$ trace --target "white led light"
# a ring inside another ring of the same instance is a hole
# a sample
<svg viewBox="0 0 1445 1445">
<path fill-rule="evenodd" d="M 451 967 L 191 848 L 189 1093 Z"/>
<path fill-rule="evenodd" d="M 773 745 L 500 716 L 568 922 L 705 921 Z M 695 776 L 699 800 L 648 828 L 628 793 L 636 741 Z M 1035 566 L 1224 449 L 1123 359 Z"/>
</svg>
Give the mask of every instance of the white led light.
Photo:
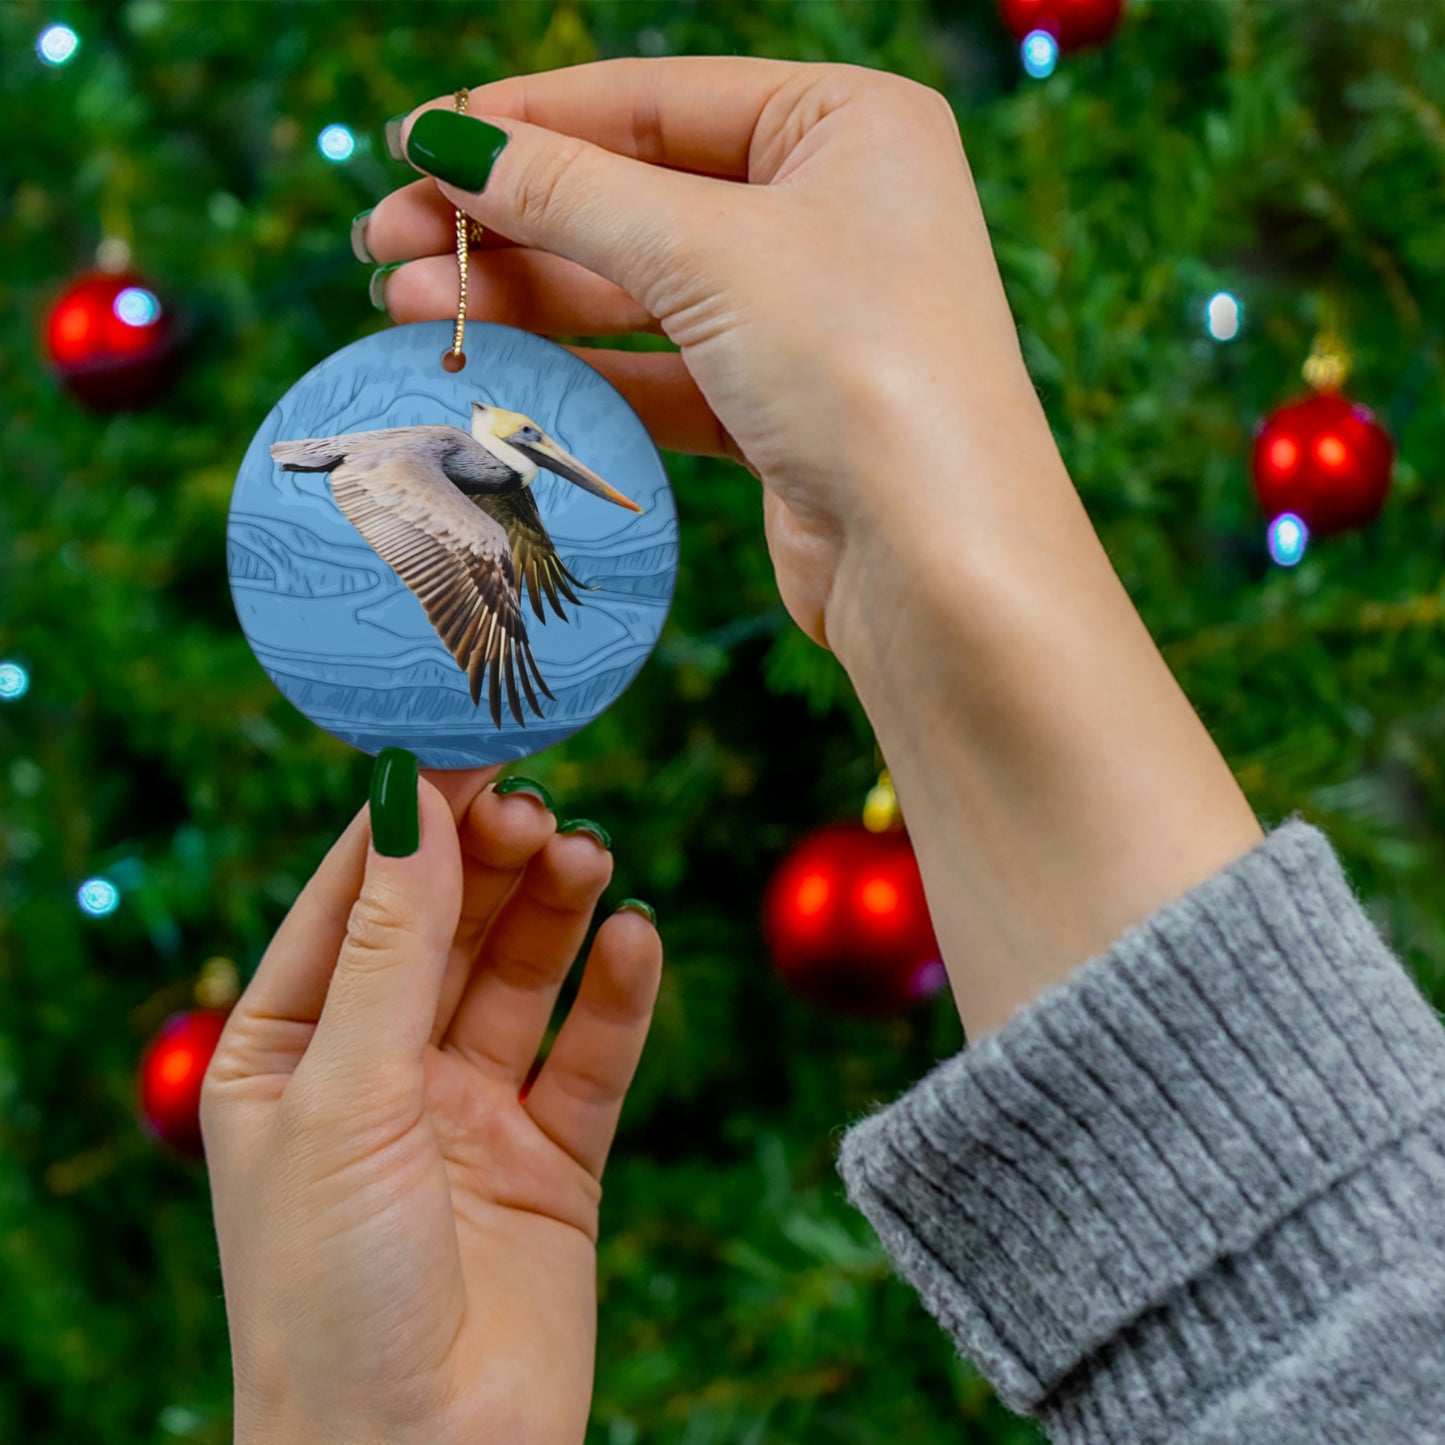
<svg viewBox="0 0 1445 1445">
<path fill-rule="evenodd" d="M 11 701 L 19 699 L 28 691 L 30 680 L 28 672 L 21 664 L 11 661 L 0 662 L 0 701 Z"/>
<path fill-rule="evenodd" d="M 355 136 L 348 127 L 338 124 L 333 124 L 325 127 L 320 133 L 317 143 L 322 154 L 330 161 L 339 163 L 350 159 L 356 148 Z"/>
<path fill-rule="evenodd" d="M 36 43 L 37 54 L 46 64 L 57 67 L 65 64 L 74 56 L 79 46 L 79 38 L 74 30 L 64 24 L 56 24 L 48 27 L 42 32 Z"/>
<path fill-rule="evenodd" d="M 1271 557 L 1279 565 L 1287 567 L 1296 565 L 1303 557 L 1309 538 L 1308 528 L 1302 519 L 1293 513 L 1285 512 L 1276 517 L 1270 524 L 1268 532 L 1268 546 Z"/>
<path fill-rule="evenodd" d="M 1217 341 L 1228 341 L 1237 336 L 1241 328 L 1243 316 L 1243 307 L 1236 297 L 1222 290 L 1210 298 L 1205 309 L 1205 325 L 1210 336 Z"/>
<path fill-rule="evenodd" d="M 151 325 L 160 318 L 161 308 L 158 298 L 149 290 L 138 287 L 127 287 L 118 294 L 113 304 L 113 311 L 117 318 L 127 325 L 141 327 Z"/>
<path fill-rule="evenodd" d="M 113 913 L 120 903 L 120 892 L 114 883 L 102 877 L 95 877 L 85 881 L 78 891 L 77 895 L 80 908 L 90 916 L 103 917 Z"/>
<path fill-rule="evenodd" d="M 1059 54 L 1058 42 L 1052 34 L 1042 29 L 1030 32 L 1021 44 L 1021 56 L 1024 69 L 1033 78 L 1041 79 L 1050 76 L 1056 67 Z"/>
</svg>

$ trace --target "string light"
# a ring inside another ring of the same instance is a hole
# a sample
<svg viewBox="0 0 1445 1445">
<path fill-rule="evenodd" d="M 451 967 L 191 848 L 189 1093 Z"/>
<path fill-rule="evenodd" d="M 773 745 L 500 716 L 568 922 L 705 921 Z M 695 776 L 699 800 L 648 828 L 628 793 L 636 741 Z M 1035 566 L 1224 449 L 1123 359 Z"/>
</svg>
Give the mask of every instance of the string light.
<svg viewBox="0 0 1445 1445">
<path fill-rule="evenodd" d="M 15 701 L 25 695 L 29 688 L 30 682 L 28 671 L 19 663 L 8 660 L 0 663 L 0 701 Z"/>
<path fill-rule="evenodd" d="M 1294 513 L 1285 512 L 1273 519 L 1268 528 L 1268 546 L 1271 557 L 1278 565 L 1289 567 L 1297 564 L 1303 557 L 1308 541 L 1308 528 L 1302 519 Z"/>
<path fill-rule="evenodd" d="M 62 66 L 72 59 L 79 47 L 79 36 L 68 25 L 56 24 L 48 27 L 41 33 L 36 43 L 36 51 L 43 63 L 55 67 Z"/>
<path fill-rule="evenodd" d="M 1046 30 L 1038 29 L 1029 33 L 1021 44 L 1021 55 L 1023 66 L 1027 74 L 1036 79 L 1047 78 L 1055 71 L 1059 55 L 1059 45 L 1055 37 Z"/>
<path fill-rule="evenodd" d="M 103 877 L 95 877 L 84 881 L 77 894 L 79 905 L 83 912 L 93 917 L 104 917 L 113 913 L 119 905 L 121 894 L 115 884 Z"/>
<path fill-rule="evenodd" d="M 1220 291 L 1210 298 L 1205 309 L 1205 325 L 1209 335 L 1216 341 L 1225 342 L 1233 339 L 1239 334 L 1243 320 L 1243 308 L 1238 299 L 1228 292 Z"/>
<path fill-rule="evenodd" d="M 117 295 L 112 308 L 115 316 L 126 325 L 140 327 L 152 325 L 161 317 L 161 306 L 157 297 L 147 289 L 139 287 L 127 287 Z"/>
<path fill-rule="evenodd" d="M 325 127 L 319 134 L 317 144 L 323 156 L 334 163 L 343 162 L 351 158 L 356 149 L 356 141 L 352 131 L 346 125 L 332 124 Z"/>
</svg>

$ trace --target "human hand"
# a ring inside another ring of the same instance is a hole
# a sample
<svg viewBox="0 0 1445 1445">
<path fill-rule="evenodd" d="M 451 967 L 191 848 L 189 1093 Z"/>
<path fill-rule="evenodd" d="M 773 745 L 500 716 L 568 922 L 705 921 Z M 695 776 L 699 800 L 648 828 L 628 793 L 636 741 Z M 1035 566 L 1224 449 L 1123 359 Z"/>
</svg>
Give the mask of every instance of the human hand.
<svg viewBox="0 0 1445 1445">
<path fill-rule="evenodd" d="M 941 95 L 907 80 L 867 69 L 729 57 L 612 61 L 501 81 L 472 90 L 466 117 L 442 97 L 388 126 L 389 144 L 432 177 L 386 196 L 363 222 L 360 249 L 401 267 L 385 275 L 384 302 L 398 321 L 451 316 L 457 297 L 453 206 L 495 233 L 473 256 L 470 312 L 544 333 L 594 337 L 656 330 L 678 344 L 677 353 L 579 350 L 625 394 L 663 447 L 735 455 L 762 479 L 767 540 L 784 604 L 801 627 L 840 658 L 872 723 L 906 815 L 943 957 L 970 1037 L 986 1032 L 1139 920 L 1254 846 L 1260 829 L 1239 787 L 1135 611 L 1072 485 L 1025 365 L 953 114 Z"/>
<path fill-rule="evenodd" d="M 363 808 L 337 841 L 291 910 L 228 1021 L 204 1081 L 201 1115 L 231 1337 L 237 1445 L 506 1442 L 511 1445 L 573 1445 L 583 1439 L 590 1402 L 595 1338 L 595 1247 L 603 1166 L 646 1034 L 660 975 L 661 944 L 649 918 L 626 908 L 599 929 L 576 999 L 531 1090 L 521 1095 L 561 985 L 613 870 L 610 850 L 590 831 L 560 832 L 545 801 L 491 788 L 492 769 L 419 781 L 404 769 L 389 803 L 419 798 L 419 846 L 407 856 L 383 856 L 371 844 L 373 825 L 386 845 L 386 828 Z"/>
<path fill-rule="evenodd" d="M 949 540 L 985 535 L 983 513 L 998 506 L 1004 470 L 1063 470 L 1025 367 L 952 111 L 938 92 L 896 76 L 851 66 L 798 64 L 733 57 L 611 61 L 500 81 L 471 91 L 467 116 L 456 116 L 449 97 L 431 102 L 388 131 L 398 151 L 434 176 L 386 196 L 364 221 L 358 248 L 380 262 L 410 261 L 384 276 L 385 306 L 399 322 L 445 317 L 456 311 L 454 204 L 512 243 L 473 250 L 468 299 L 470 314 L 550 334 L 666 333 L 679 353 L 577 349 L 628 397 L 662 447 L 743 459 L 763 482 L 767 537 L 783 600 L 804 631 L 844 655 L 862 609 L 875 605 L 865 579 L 877 550 L 922 546 L 947 518 Z M 508 138 L 487 175 L 498 136 L 492 120 Z"/>
</svg>

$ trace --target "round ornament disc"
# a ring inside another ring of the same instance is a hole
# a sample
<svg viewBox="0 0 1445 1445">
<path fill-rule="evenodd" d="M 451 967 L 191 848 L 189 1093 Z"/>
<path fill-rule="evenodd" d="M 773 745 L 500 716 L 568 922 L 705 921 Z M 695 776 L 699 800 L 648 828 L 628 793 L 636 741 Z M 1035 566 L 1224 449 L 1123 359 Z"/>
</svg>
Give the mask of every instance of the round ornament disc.
<svg viewBox="0 0 1445 1445">
<path fill-rule="evenodd" d="M 326 731 L 369 754 L 388 746 L 407 748 L 429 769 L 472 768 L 525 757 L 570 736 L 604 711 L 630 684 L 659 638 L 674 591 L 678 553 L 678 515 L 660 455 L 640 419 L 613 385 L 572 353 L 528 332 L 489 323 L 467 323 L 464 368 L 449 374 L 440 362 L 453 337 L 451 321 L 396 326 L 349 345 L 312 369 L 273 407 L 245 454 L 233 495 L 227 531 L 228 572 L 238 620 L 261 665 L 290 702 Z"/>
</svg>

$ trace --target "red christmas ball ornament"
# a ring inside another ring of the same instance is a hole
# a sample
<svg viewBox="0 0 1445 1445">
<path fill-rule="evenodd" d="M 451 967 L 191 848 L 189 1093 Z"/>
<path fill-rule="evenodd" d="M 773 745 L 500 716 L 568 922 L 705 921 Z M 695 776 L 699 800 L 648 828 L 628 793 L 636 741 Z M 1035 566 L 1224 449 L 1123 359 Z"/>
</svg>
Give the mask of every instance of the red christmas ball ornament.
<svg viewBox="0 0 1445 1445">
<path fill-rule="evenodd" d="M 764 930 L 776 970 L 794 991 L 831 1012 L 866 1016 L 900 1012 L 938 993 L 946 981 L 914 853 L 904 831 L 873 832 L 858 824 L 837 824 L 815 832 L 798 844 L 780 865 L 768 889 L 764 910 Z"/>
<path fill-rule="evenodd" d="M 164 1023 L 143 1054 L 139 1068 L 139 1104 L 141 1119 L 148 1131 L 182 1153 L 198 1157 L 204 1154 L 199 1115 L 201 1086 L 230 1010 L 204 1008 L 172 1015 Z"/>
<path fill-rule="evenodd" d="M 1378 516 L 1389 490 L 1394 453 L 1391 437 L 1368 409 L 1335 392 L 1321 391 L 1279 407 L 1258 427 L 1252 454 L 1252 482 L 1262 508 L 1269 519 L 1290 511 L 1302 519 L 1312 535 L 1322 536 L 1368 525 Z"/>
<path fill-rule="evenodd" d="M 97 271 L 81 276 L 56 301 L 45 322 L 45 348 L 49 361 L 72 395 L 95 410 L 117 410 L 141 406 L 155 397 L 170 379 L 176 355 L 177 327 L 174 317 L 148 282 L 132 272 Z"/>
<path fill-rule="evenodd" d="M 1116 28 L 1123 10 L 1123 0 L 999 0 L 999 10 L 1002 21 L 1017 41 L 1022 42 L 1035 31 L 1043 31 L 1053 36 L 1062 52 L 1107 42 Z"/>
</svg>

